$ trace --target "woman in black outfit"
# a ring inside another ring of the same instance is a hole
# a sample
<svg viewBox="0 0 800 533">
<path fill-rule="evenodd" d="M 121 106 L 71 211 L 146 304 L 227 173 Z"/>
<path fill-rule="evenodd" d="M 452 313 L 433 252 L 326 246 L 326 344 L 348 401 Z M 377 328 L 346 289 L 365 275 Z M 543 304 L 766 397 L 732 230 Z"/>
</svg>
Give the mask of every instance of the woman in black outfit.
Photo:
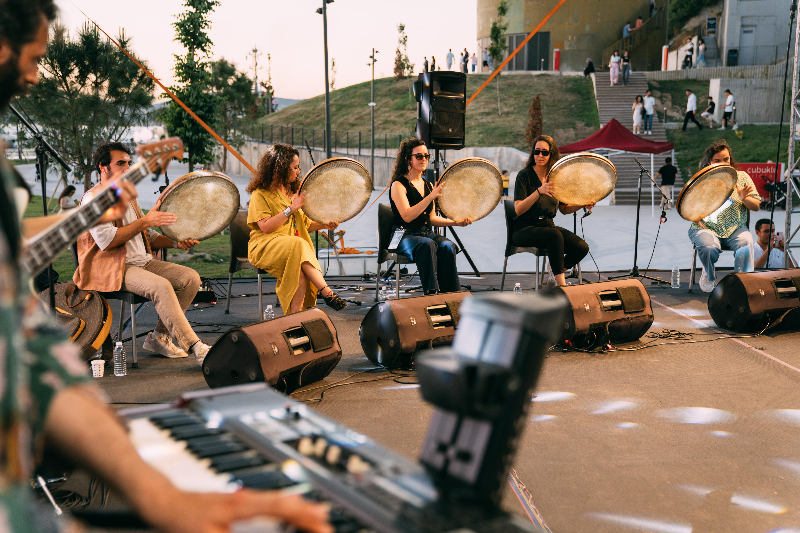
<svg viewBox="0 0 800 533">
<path fill-rule="evenodd" d="M 456 292 L 461 289 L 456 265 L 456 249 L 454 244 L 443 236 L 433 233 L 432 226 L 442 227 L 449 226 L 466 226 L 472 222 L 468 219 L 458 222 L 437 215 L 434 210 L 435 200 L 441 192 L 443 183 L 438 184 L 434 187 L 423 178 L 430 156 L 423 140 L 414 138 L 403 141 L 399 149 L 392 174 L 390 200 L 393 217 L 393 232 L 400 228 L 406 230 L 396 250 L 408 256 L 416 263 L 424 293 L 429 294 L 440 292 Z"/>
<path fill-rule="evenodd" d="M 557 145 L 551 136 L 541 135 L 534 140 L 532 152 L 524 168 L 517 175 L 515 189 L 515 210 L 517 217 L 514 222 L 513 242 L 516 246 L 546 248 L 553 274 L 559 287 L 566 285 L 565 270 L 575 266 L 587 255 L 589 248 L 586 242 L 568 230 L 555 226 L 553 219 L 557 209 L 563 214 L 572 213 L 582 208 L 591 209 L 594 203 L 584 206 L 573 206 L 561 204 L 552 196 L 555 186 L 547 180 L 550 169 L 560 157 Z"/>
</svg>

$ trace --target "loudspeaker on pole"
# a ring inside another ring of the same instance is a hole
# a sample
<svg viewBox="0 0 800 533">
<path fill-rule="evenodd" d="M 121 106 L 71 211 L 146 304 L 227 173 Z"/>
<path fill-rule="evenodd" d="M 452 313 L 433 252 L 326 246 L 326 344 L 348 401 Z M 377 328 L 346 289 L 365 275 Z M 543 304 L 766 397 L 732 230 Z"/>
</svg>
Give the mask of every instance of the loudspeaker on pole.
<svg viewBox="0 0 800 533">
<path fill-rule="evenodd" d="M 424 141 L 429 149 L 460 149 L 464 147 L 465 143 L 466 74 L 457 72 L 441 71 L 420 73 L 418 79 L 414 84 L 415 97 L 418 103 L 418 112 L 416 133 L 418 138 Z"/>
</svg>

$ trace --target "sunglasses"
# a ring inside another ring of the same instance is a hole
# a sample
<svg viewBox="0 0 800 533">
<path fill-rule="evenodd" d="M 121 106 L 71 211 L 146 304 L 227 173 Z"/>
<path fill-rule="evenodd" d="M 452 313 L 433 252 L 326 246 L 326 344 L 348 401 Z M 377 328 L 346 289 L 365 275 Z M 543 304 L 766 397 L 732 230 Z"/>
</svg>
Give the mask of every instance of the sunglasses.
<svg viewBox="0 0 800 533">
<path fill-rule="evenodd" d="M 550 151 L 548 150 L 534 149 L 534 155 L 540 155 L 547 157 L 550 155 Z"/>
<path fill-rule="evenodd" d="M 430 154 L 415 153 L 417 154 L 412 154 L 412 157 L 416 158 L 418 161 L 429 160 L 430 158 Z"/>
</svg>

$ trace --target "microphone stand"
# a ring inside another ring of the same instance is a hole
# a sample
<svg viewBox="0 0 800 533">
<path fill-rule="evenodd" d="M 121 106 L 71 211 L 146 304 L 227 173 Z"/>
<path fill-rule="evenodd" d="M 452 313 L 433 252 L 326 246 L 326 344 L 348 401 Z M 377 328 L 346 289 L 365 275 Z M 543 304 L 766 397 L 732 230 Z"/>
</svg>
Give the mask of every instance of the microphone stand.
<svg viewBox="0 0 800 533">
<path fill-rule="evenodd" d="M 455 231 L 454 227 L 449 228 L 460 249 L 464 254 L 476 277 L 480 278 L 481 274 L 474 263 L 465 247 Z M 439 150 L 438 148 L 434 150 L 434 178 L 433 183 L 434 187 L 438 183 L 439 177 Z M 447 230 L 447 226 L 442 229 L 442 233 L 446 238 Z M 436 210 L 438 215 L 442 215 L 437 203 Z"/>
<path fill-rule="evenodd" d="M 640 216 L 642 189 L 642 178 L 646 175 L 655 186 L 665 200 L 669 203 L 669 199 L 664 193 L 662 189 L 658 186 L 653 178 L 645 168 L 639 161 L 638 158 L 634 158 L 640 168 L 638 180 L 638 192 L 636 216 L 635 241 L 633 266 L 631 270 L 628 274 L 609 277 L 609 280 L 631 277 L 645 278 L 660 283 L 667 284 L 668 282 L 658 278 L 640 274 L 637 264 L 638 258 L 638 248 L 640 221 Z M 666 212 L 662 207 L 661 219 L 666 222 Z"/>
<path fill-rule="evenodd" d="M 48 215 L 46 188 L 46 176 L 48 161 L 48 154 L 54 158 L 67 172 L 71 172 L 72 168 L 67 164 L 58 152 L 50 144 L 43 136 L 42 132 L 18 112 L 13 105 L 9 105 L 10 109 L 31 133 L 37 144 L 35 150 L 37 160 L 36 165 L 37 175 L 41 181 L 43 214 L 44 216 Z M 47 265 L 49 300 L 51 310 L 55 310 L 55 291 L 54 291 L 52 263 Z"/>
<path fill-rule="evenodd" d="M 316 165 L 315 164 L 312 151 L 307 140 L 306 139 L 305 143 L 310 159 L 311 159 L 312 167 Z M 315 234 L 315 255 L 318 260 L 319 240 L 319 233 L 318 230 Z"/>
</svg>

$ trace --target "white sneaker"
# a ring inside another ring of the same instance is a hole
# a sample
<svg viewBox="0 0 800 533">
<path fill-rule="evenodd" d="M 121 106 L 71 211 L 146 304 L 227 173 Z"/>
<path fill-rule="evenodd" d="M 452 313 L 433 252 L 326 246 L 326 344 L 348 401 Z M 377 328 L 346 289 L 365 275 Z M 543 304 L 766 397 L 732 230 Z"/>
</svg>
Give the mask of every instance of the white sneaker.
<svg viewBox="0 0 800 533">
<path fill-rule="evenodd" d="M 717 129 L 721 131 L 727 129 L 723 126 Z"/>
<path fill-rule="evenodd" d="M 699 282 L 700 287 L 703 292 L 709 293 L 713 291 L 716 285 L 715 281 L 709 281 L 705 270 L 703 267 L 702 272 L 700 277 Z"/>
<path fill-rule="evenodd" d="M 184 350 L 175 345 L 169 335 L 163 333 L 155 334 L 155 332 L 150 332 L 145 339 L 143 346 L 144 349 L 153 353 L 156 353 L 168 358 L 183 358 L 188 356 L 188 353 Z"/>
<path fill-rule="evenodd" d="M 738 124 L 735 124 L 733 128 L 731 129 L 733 130 L 737 130 L 738 128 Z"/>
<path fill-rule="evenodd" d="M 195 356 L 197 360 L 198 364 L 202 366 L 203 362 L 209 351 L 211 347 L 200 341 L 199 341 L 193 345 L 191 349 Z"/>
</svg>

